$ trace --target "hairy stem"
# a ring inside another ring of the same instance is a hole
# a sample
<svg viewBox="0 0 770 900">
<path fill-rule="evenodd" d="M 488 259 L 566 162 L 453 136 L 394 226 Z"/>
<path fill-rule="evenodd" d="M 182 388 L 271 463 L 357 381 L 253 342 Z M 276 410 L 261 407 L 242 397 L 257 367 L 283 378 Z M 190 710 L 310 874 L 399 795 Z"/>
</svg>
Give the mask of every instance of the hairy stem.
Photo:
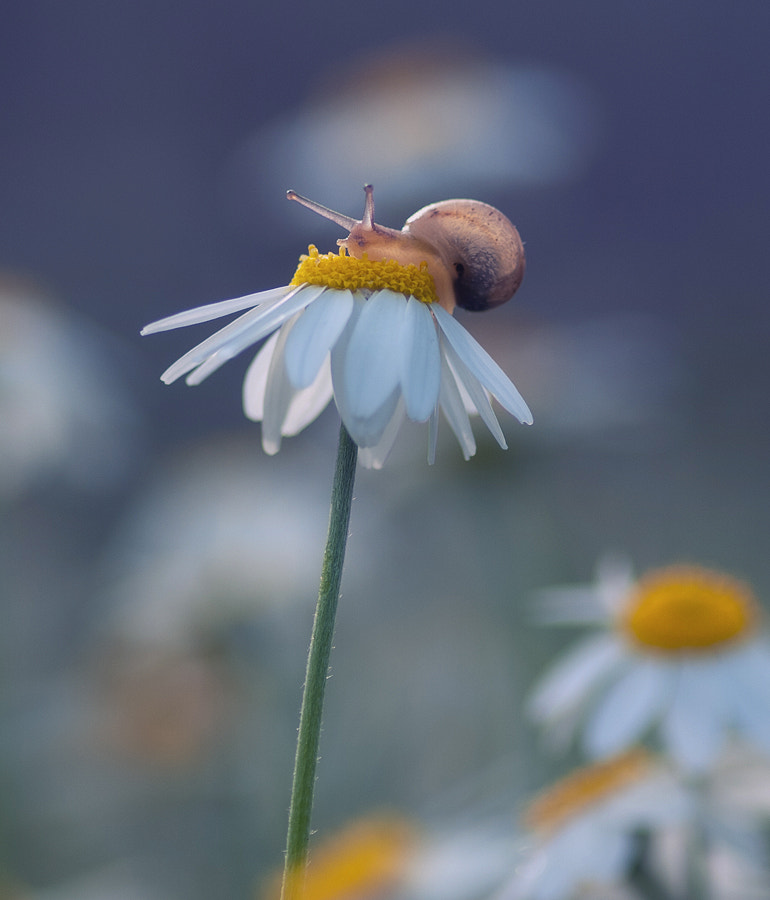
<svg viewBox="0 0 770 900">
<path fill-rule="evenodd" d="M 282 894 L 282 900 L 298 900 L 302 896 L 308 849 L 324 695 L 334 631 L 335 621 L 349 525 L 358 449 L 343 424 L 340 431 L 336 466 L 332 490 L 329 525 L 322 567 L 319 591 L 308 657 L 300 720 L 291 798 Z"/>
</svg>

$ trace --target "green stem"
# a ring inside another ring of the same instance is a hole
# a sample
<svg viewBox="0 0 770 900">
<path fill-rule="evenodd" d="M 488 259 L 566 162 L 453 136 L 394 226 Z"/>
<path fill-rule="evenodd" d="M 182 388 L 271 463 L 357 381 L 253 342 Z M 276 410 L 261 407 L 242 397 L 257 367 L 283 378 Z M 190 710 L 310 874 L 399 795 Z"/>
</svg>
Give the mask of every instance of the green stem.
<svg viewBox="0 0 770 900">
<path fill-rule="evenodd" d="M 685 896 L 686 900 L 710 900 L 712 893 L 708 870 L 708 850 L 709 841 L 706 825 L 707 820 L 706 795 L 707 785 L 703 776 L 693 778 L 690 782 L 694 810 L 689 826 L 686 849 Z"/>
<path fill-rule="evenodd" d="M 298 900 L 302 895 L 308 848 L 324 694 L 328 671 L 350 517 L 358 449 L 343 424 L 340 431 L 336 466 L 331 498 L 330 518 L 312 634 L 309 650 L 301 711 L 291 797 L 283 884 L 281 900 Z"/>
</svg>

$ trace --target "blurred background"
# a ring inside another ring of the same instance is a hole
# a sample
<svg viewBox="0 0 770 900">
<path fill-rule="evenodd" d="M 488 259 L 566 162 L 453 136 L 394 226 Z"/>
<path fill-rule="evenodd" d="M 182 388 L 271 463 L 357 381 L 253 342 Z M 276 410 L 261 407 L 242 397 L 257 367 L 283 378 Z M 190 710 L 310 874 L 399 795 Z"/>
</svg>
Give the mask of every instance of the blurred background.
<svg viewBox="0 0 770 900">
<path fill-rule="evenodd" d="M 521 712 L 523 695 L 568 636 L 534 630 L 529 597 L 547 584 L 590 580 L 601 554 L 627 552 L 640 569 L 685 559 L 729 570 L 769 597 L 770 371 L 766 261 L 770 135 L 767 101 L 770 12 L 764 3 L 476 0 L 473 4 L 406 3 L 117 2 L 35 0 L 5 6 L 0 44 L 0 895 L 14 897 L 137 900 L 252 896 L 281 859 L 300 692 L 325 531 L 338 421 L 333 408 L 270 459 L 239 405 L 247 353 L 197 388 L 160 384 L 162 369 L 214 329 L 207 326 L 139 339 L 141 325 L 177 310 L 284 284 L 310 241 L 331 250 L 341 231 L 283 198 L 288 187 L 349 215 L 361 216 L 364 182 L 374 182 L 378 222 L 396 227 L 425 203 L 466 195 L 494 204 L 518 225 L 529 257 L 526 280 L 512 303 L 489 314 L 458 314 L 517 384 L 535 414 L 532 429 L 503 420 L 511 450 L 503 453 L 478 427 L 479 455 L 467 464 L 445 427 L 434 467 L 427 467 L 425 428 L 406 429 L 383 472 L 359 472 L 322 749 L 314 823 L 329 830 L 370 809 L 393 808 L 430 824 L 502 796 L 511 807 L 564 764 L 545 758 Z"/>
</svg>

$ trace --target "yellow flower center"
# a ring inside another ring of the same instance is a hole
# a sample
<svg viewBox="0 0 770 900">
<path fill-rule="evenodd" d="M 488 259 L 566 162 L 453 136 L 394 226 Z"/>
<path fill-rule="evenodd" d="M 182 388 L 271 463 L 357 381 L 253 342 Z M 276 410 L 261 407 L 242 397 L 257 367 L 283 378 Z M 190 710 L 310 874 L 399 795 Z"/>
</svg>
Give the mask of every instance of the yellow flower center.
<svg viewBox="0 0 770 900">
<path fill-rule="evenodd" d="M 525 813 L 525 822 L 531 828 L 544 831 L 551 831 L 592 805 L 636 781 L 650 770 L 652 763 L 652 755 L 640 748 L 635 748 L 611 759 L 580 768 L 558 782 L 535 798 Z"/>
<path fill-rule="evenodd" d="M 300 256 L 300 263 L 291 281 L 291 285 L 309 284 L 326 286 L 333 289 L 353 291 L 363 289 L 371 291 L 388 290 L 414 297 L 424 303 L 432 303 L 438 300 L 433 279 L 427 268 L 427 263 L 402 265 L 394 260 L 369 260 L 366 254 L 360 259 L 347 255 L 343 246 L 338 254 L 332 253 L 321 255 L 315 245 L 309 245 L 308 254 Z"/>
<path fill-rule="evenodd" d="M 410 823 L 395 816 L 382 815 L 365 818 L 356 821 L 312 850 L 307 870 L 289 879 L 288 896 L 300 897 L 304 900 L 370 900 L 393 888 L 405 868 L 409 855 L 416 843 L 416 830 Z M 277 900 L 281 893 L 281 879 L 278 875 L 267 887 L 263 895 L 264 900 Z"/>
<path fill-rule="evenodd" d="M 707 651 L 747 636 L 753 629 L 758 619 L 758 608 L 750 588 L 743 583 L 726 575 L 696 566 L 675 566 L 653 572 L 638 582 L 621 617 L 620 626 L 632 640 L 643 647 L 670 653 L 686 651 Z"/>
</svg>

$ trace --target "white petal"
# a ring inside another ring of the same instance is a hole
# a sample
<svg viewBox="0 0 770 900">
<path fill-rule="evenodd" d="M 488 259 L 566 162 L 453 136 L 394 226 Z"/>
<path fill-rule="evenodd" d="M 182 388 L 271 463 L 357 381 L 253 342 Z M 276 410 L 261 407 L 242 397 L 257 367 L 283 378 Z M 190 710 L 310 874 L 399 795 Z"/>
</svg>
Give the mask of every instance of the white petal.
<svg viewBox="0 0 770 900">
<path fill-rule="evenodd" d="M 230 340 L 248 331 L 255 317 L 264 313 L 275 306 L 278 301 L 250 310 L 219 330 L 199 344 L 196 345 L 173 364 L 161 375 L 161 379 L 165 384 L 170 384 L 180 377 L 203 363 L 209 356 L 213 355 Z"/>
<path fill-rule="evenodd" d="M 621 663 L 625 654 L 624 647 L 613 634 L 604 632 L 582 641 L 553 665 L 538 683 L 531 695 L 528 706 L 530 715 L 537 720 L 549 720 L 560 716 L 586 699 Z"/>
<path fill-rule="evenodd" d="M 320 414 L 333 397 L 330 367 L 328 357 L 313 383 L 309 387 L 295 392 L 289 404 L 281 429 L 282 436 L 292 436 L 297 434 Z M 254 421 L 262 421 L 264 414 L 264 404 L 268 375 L 273 355 L 281 332 L 279 330 L 267 340 L 247 370 L 243 386 L 243 405 L 245 416 Z"/>
<path fill-rule="evenodd" d="M 431 466 L 435 462 L 438 434 L 438 408 L 436 408 L 430 417 L 429 422 L 428 455 L 428 462 Z"/>
<path fill-rule="evenodd" d="M 637 830 L 642 824 L 657 825 L 672 824 L 691 814 L 691 798 L 677 772 L 673 768 L 657 766 L 648 771 L 640 778 L 618 789 L 600 801 L 600 805 L 595 811 L 595 817 L 602 826 L 617 831 Z"/>
<path fill-rule="evenodd" d="M 503 449 L 507 449 L 507 444 L 484 387 L 480 383 L 462 362 L 457 354 L 448 342 L 443 342 L 442 348 L 446 355 L 459 386 L 466 390 L 474 407 L 498 443 Z"/>
<path fill-rule="evenodd" d="M 344 422 L 351 417 L 347 404 L 347 399 L 344 388 L 344 375 L 345 361 L 350 339 L 366 302 L 363 294 L 359 291 L 353 292 L 354 305 L 346 325 L 330 353 L 332 378 L 334 389 L 335 401 Z"/>
<path fill-rule="evenodd" d="M 269 290 L 263 291 L 237 298 L 208 304 L 167 317 L 149 324 L 141 330 L 140 335 L 147 335 L 212 320 L 236 312 L 261 305 L 278 299 L 296 288 L 285 286 Z"/>
<path fill-rule="evenodd" d="M 579 889 L 587 883 L 612 881 L 620 876 L 624 864 L 627 860 L 631 845 L 628 835 L 614 833 L 606 829 L 596 828 L 590 818 L 586 817 L 572 822 L 555 834 L 544 847 L 545 851 L 540 870 L 535 877 L 529 876 L 527 892 L 511 895 L 522 900 L 562 900 L 576 896 Z M 598 890 L 593 890 L 589 896 L 598 897 Z M 508 898 L 509 894 L 503 893 L 501 897 Z"/>
<path fill-rule="evenodd" d="M 741 648 L 730 654 L 725 666 L 725 689 L 728 693 L 727 699 L 736 727 L 766 751 L 770 751 L 770 677 L 768 673 L 768 660 L 765 647 L 755 643 Z"/>
<path fill-rule="evenodd" d="M 591 882 L 605 883 L 615 881 L 621 876 L 632 849 L 632 843 L 628 834 L 619 833 L 617 830 L 598 827 L 587 812 L 584 818 L 576 820 L 558 833 L 552 843 L 551 868 L 559 870 L 563 864 L 571 870 L 569 885 L 572 889 L 565 893 L 559 892 L 551 896 L 558 898 L 573 896 L 572 892 L 580 883 Z"/>
<path fill-rule="evenodd" d="M 279 332 L 275 332 L 263 345 L 248 368 L 244 378 L 242 393 L 243 408 L 246 416 L 253 421 L 262 421 L 264 413 L 264 398 L 268 372 L 278 338 Z"/>
<path fill-rule="evenodd" d="M 535 592 L 532 601 L 533 619 L 540 625 L 582 625 L 608 623 L 608 616 L 594 586 L 575 586 L 547 588 Z"/>
<path fill-rule="evenodd" d="M 608 615 L 617 616 L 624 607 L 636 581 L 631 563 L 627 556 L 611 553 L 605 553 L 598 561 L 595 581 L 597 594 Z"/>
<path fill-rule="evenodd" d="M 724 700 L 720 683 L 721 675 L 720 667 L 711 660 L 706 661 L 684 660 L 679 667 L 670 705 L 663 719 L 661 730 L 666 748 L 681 766 L 690 771 L 703 771 L 713 763 L 722 748 L 727 725 Z"/>
<path fill-rule="evenodd" d="M 316 377 L 324 360 L 342 332 L 350 317 L 354 304 L 352 292 L 346 290 L 328 290 L 321 303 L 315 303 L 306 308 L 299 320 L 293 328 L 285 346 L 285 362 L 288 376 L 296 388 L 304 388 L 310 385 Z"/>
<path fill-rule="evenodd" d="M 459 443 L 465 459 L 469 459 L 476 453 L 476 445 L 468 414 L 459 391 L 455 378 L 443 353 L 442 353 L 441 376 L 439 403 Z"/>
<path fill-rule="evenodd" d="M 374 447 L 362 448 L 359 453 L 359 460 L 365 468 L 381 469 L 394 443 L 404 419 L 405 411 L 403 398 L 400 398 L 396 408 L 378 444 Z"/>
<path fill-rule="evenodd" d="M 283 436 L 293 436 L 297 434 L 318 417 L 333 397 L 331 370 L 328 355 L 312 384 L 296 393 L 291 401 L 282 426 L 281 432 Z"/>
<path fill-rule="evenodd" d="M 629 671 L 611 686 L 588 721 L 584 735 L 585 748 L 591 756 L 598 757 L 610 755 L 620 751 L 637 739 L 653 721 L 668 700 L 672 673 L 668 667 L 651 660 L 638 660 Z"/>
<path fill-rule="evenodd" d="M 353 336 L 358 330 L 361 318 L 371 301 L 366 299 L 358 292 L 354 292 L 355 306 L 345 329 L 332 350 L 331 363 L 335 399 L 342 418 L 349 433 L 360 448 L 375 447 L 381 440 L 385 431 L 395 412 L 400 394 L 400 386 L 398 382 L 397 366 L 392 379 L 395 383 L 392 392 L 379 407 L 371 415 L 361 415 L 354 412 L 348 390 L 348 353 Z M 401 295 L 392 295 L 400 298 L 401 306 L 405 307 L 405 298 Z M 360 363 L 366 371 L 366 363 L 362 360 Z"/>
<path fill-rule="evenodd" d="M 375 412 L 368 416 L 361 416 L 355 417 L 342 415 L 343 421 L 349 433 L 360 449 L 377 447 L 383 439 L 385 433 L 396 411 L 400 397 L 398 391 L 396 389 Z M 339 391 L 335 389 L 335 396 L 339 399 Z M 334 379 L 334 367 L 332 373 Z"/>
<path fill-rule="evenodd" d="M 406 302 L 404 295 L 382 290 L 374 293 L 366 302 L 356 323 L 347 348 L 344 370 L 345 391 L 351 416 L 355 419 L 372 417 L 393 393 L 399 384 Z"/>
<path fill-rule="evenodd" d="M 740 671 L 756 685 L 764 689 L 766 697 L 770 700 L 770 648 L 764 640 L 753 640 L 747 643 L 731 657 L 735 659 L 740 658 Z"/>
<path fill-rule="evenodd" d="M 442 330 L 462 361 L 475 376 L 496 398 L 504 408 L 524 424 L 532 424 L 532 415 L 527 405 L 513 384 L 498 365 L 457 321 L 437 304 L 433 304 L 433 312 Z"/>
<path fill-rule="evenodd" d="M 165 383 L 170 383 L 199 366 L 215 354 L 219 366 L 279 327 L 286 320 L 320 296 L 326 288 L 315 286 L 304 286 L 271 302 L 250 310 L 189 351 L 160 376 Z M 207 369 L 206 374 L 210 374 L 213 369 Z"/>
<path fill-rule="evenodd" d="M 438 400 L 441 376 L 441 363 L 438 338 L 435 323 L 428 306 L 411 296 L 406 304 L 404 323 L 401 368 L 400 378 L 404 396 L 407 416 L 414 421 L 426 421 L 435 410 Z"/>
<path fill-rule="evenodd" d="M 283 423 L 290 404 L 295 394 L 295 390 L 287 375 L 284 360 L 284 348 L 292 327 L 298 319 L 293 319 L 279 331 L 276 345 L 272 356 L 265 387 L 264 416 L 262 422 L 262 442 L 264 451 L 272 456 L 280 450 Z"/>
</svg>

